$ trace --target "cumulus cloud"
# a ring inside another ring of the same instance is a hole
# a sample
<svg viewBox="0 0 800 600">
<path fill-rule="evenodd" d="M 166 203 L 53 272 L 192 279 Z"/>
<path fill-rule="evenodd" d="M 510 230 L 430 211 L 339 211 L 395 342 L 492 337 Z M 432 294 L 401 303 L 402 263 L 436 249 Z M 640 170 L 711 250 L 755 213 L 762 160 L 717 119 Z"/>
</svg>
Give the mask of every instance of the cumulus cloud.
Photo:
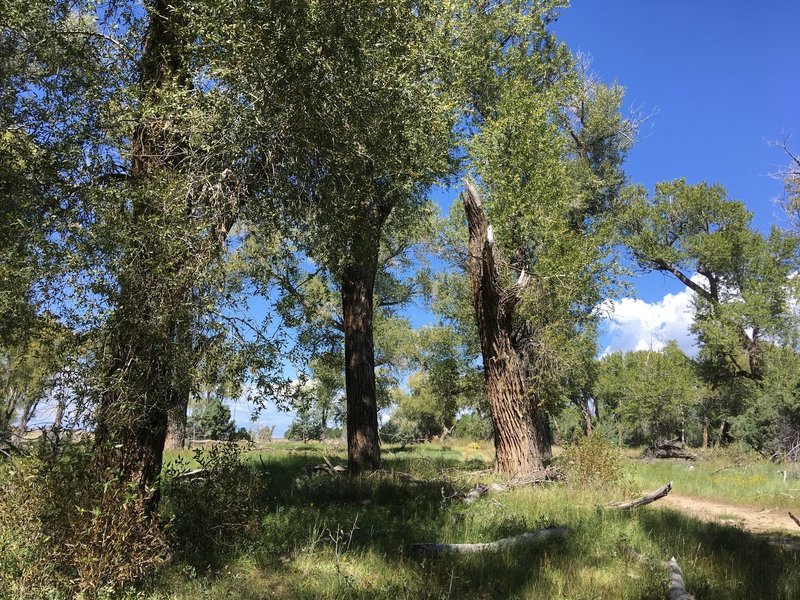
<svg viewBox="0 0 800 600">
<path fill-rule="evenodd" d="M 685 289 L 677 293 L 665 295 L 662 300 L 650 303 L 640 299 L 628 298 L 604 303 L 600 310 L 606 315 L 606 345 L 603 351 L 603 355 L 619 350 L 626 351 L 636 350 L 661 349 L 671 340 L 675 340 L 688 355 L 696 354 L 695 340 L 689 329 L 693 322 L 692 305 L 693 292 Z"/>
</svg>

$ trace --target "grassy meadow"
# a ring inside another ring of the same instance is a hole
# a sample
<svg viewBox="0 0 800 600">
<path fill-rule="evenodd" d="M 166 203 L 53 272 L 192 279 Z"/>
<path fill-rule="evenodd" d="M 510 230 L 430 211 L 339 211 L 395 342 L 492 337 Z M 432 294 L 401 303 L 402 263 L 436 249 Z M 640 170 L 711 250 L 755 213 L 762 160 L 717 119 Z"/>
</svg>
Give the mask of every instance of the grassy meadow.
<svg viewBox="0 0 800 600">
<path fill-rule="evenodd" d="M 691 470 L 683 461 L 642 462 L 630 457 L 623 460 L 622 475 L 615 482 L 576 484 L 550 483 L 490 493 L 473 504 L 445 500 L 451 493 L 491 481 L 491 446 L 450 441 L 405 448 L 384 447 L 384 472 L 353 479 L 308 470 L 326 457 L 336 465 L 345 462 L 341 446 L 279 442 L 243 452 L 244 467 L 236 467 L 223 456 L 205 464 L 217 473 L 212 477 L 174 480 L 165 487 L 165 514 L 171 518 L 173 557 L 161 576 L 137 597 L 153 600 L 301 598 L 428 598 L 435 599 L 496 598 L 643 599 L 666 598 L 666 576 L 662 562 L 675 555 L 682 567 L 688 590 L 702 599 L 795 599 L 800 597 L 799 553 L 732 526 L 701 522 L 654 504 L 627 513 L 601 508 L 608 501 L 637 495 L 673 479 L 676 492 L 760 505 L 792 506 L 791 488 L 800 486 L 800 480 L 788 478 L 785 486 L 775 464 L 747 464 L 725 455 L 698 461 Z M 484 542 L 553 525 L 570 527 L 570 536 L 480 555 L 420 559 L 409 551 L 414 542 Z M 166 457 L 179 468 L 197 467 L 191 452 Z M 409 483 L 406 473 L 425 481 Z"/>
</svg>

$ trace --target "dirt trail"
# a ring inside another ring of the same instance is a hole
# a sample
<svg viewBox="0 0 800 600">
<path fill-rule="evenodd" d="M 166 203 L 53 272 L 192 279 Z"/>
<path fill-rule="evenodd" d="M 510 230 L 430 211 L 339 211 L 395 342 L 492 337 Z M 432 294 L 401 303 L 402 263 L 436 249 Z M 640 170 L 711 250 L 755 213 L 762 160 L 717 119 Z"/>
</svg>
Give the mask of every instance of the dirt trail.
<svg viewBox="0 0 800 600">
<path fill-rule="evenodd" d="M 789 516 L 787 508 L 778 508 L 766 509 L 755 507 L 724 503 L 712 500 L 680 495 L 673 493 L 658 501 L 654 506 L 676 510 L 704 521 L 712 521 L 740 526 L 747 531 L 760 534 L 782 532 L 793 534 L 793 537 L 800 535 L 800 529 Z"/>
</svg>

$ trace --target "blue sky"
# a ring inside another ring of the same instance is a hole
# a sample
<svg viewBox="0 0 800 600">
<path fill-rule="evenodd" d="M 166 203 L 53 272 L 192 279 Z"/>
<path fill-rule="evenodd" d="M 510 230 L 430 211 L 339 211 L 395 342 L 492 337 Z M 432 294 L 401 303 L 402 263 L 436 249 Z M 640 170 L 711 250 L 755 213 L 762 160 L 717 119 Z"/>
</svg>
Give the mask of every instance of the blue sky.
<svg viewBox="0 0 800 600">
<path fill-rule="evenodd" d="M 627 89 L 626 106 L 651 115 L 630 155 L 626 168 L 630 180 L 651 189 L 656 182 L 685 176 L 690 183 L 704 181 L 725 185 L 730 197 L 744 201 L 753 213 L 756 226 L 765 231 L 782 217 L 775 203 L 781 192 L 781 183 L 770 176 L 787 162 L 780 150 L 769 145 L 791 134 L 794 147 L 800 149 L 800 70 L 796 61 L 800 48 L 800 0 L 690 0 L 674 1 L 636 0 L 575 0 L 570 8 L 564 10 L 553 29 L 572 51 L 589 55 L 593 71 L 602 81 L 619 83 Z M 658 274 L 635 279 L 636 298 L 622 299 L 601 340 L 601 351 L 655 347 L 676 338 L 685 350 L 692 352 L 693 340 L 688 333 L 690 296 L 681 284 Z M 281 435 L 292 419 L 292 415 L 267 408 L 258 421 L 276 425 L 276 434 Z M 242 425 L 247 425 L 250 409 L 240 401 L 235 416 Z M 445 210 L 458 194 L 454 191 L 435 196 Z M 415 324 L 431 319 L 423 310 L 415 309 L 410 314 Z"/>
</svg>

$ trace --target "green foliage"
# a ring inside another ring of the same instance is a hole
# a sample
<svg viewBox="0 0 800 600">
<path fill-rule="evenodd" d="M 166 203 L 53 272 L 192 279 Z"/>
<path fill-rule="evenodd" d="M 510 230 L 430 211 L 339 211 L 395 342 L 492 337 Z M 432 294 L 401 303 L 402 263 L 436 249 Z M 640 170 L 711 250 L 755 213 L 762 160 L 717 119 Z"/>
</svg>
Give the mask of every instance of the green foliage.
<svg viewBox="0 0 800 600">
<path fill-rule="evenodd" d="M 232 418 L 230 409 L 218 396 L 210 395 L 208 397 L 195 403 L 187 423 L 187 430 L 194 439 L 205 439 L 231 441 L 236 433 L 236 424 Z"/>
<path fill-rule="evenodd" d="M 453 432 L 453 436 L 461 439 L 480 440 L 490 440 L 493 436 L 493 432 L 491 420 L 487 416 L 482 416 L 476 412 L 471 412 L 462 415 L 457 420 Z"/>
<path fill-rule="evenodd" d="M 723 186 L 706 184 L 688 185 L 683 178 L 670 182 L 657 183 L 652 199 L 640 188 L 630 191 L 634 196 L 625 223 L 625 242 L 635 258 L 643 268 L 669 273 L 695 292 L 695 320 L 693 331 L 697 334 L 700 347 L 700 360 L 706 381 L 716 386 L 732 378 L 746 378 L 761 381 L 764 371 L 763 356 L 765 345 L 786 343 L 794 338 L 795 319 L 791 314 L 791 274 L 798 269 L 798 239 L 774 228 L 767 238 L 751 227 L 752 216 L 742 202 L 730 200 Z M 694 271 L 703 278 L 697 281 L 692 279 Z"/>
<path fill-rule="evenodd" d="M 567 447 L 559 461 L 563 464 L 569 481 L 581 486 L 596 487 L 612 486 L 619 483 L 624 475 L 622 449 L 610 442 L 598 433 L 594 433 L 581 437 Z"/>
<path fill-rule="evenodd" d="M 44 441 L 33 456 L 17 458 L 0 467 L 0 547 L 0 596 L 18 598 L 66 598 L 81 595 L 86 598 L 112 597 L 131 585 L 149 579 L 167 558 L 168 550 L 163 531 L 156 518 L 143 516 L 136 487 L 123 477 L 107 472 L 100 472 L 91 452 L 79 444 L 67 444 L 61 452 L 56 452 Z"/>
<path fill-rule="evenodd" d="M 770 348 L 768 353 L 766 362 L 767 366 L 762 386 L 752 391 L 741 413 L 734 419 L 732 431 L 734 438 L 745 442 L 765 456 L 779 460 L 800 461 L 800 356 L 795 350 L 788 348 Z"/>
<path fill-rule="evenodd" d="M 603 357 L 600 361 L 598 378 L 594 388 L 594 398 L 606 418 L 615 415 L 621 422 L 626 433 L 641 441 L 650 444 L 680 436 L 686 422 L 694 419 L 704 393 L 702 385 L 695 373 L 695 367 L 674 342 L 670 342 L 665 348 L 659 351 L 639 351 L 624 353 L 616 353 Z"/>
<path fill-rule="evenodd" d="M 235 444 L 217 444 L 206 450 L 199 448 L 194 450 L 191 462 L 204 471 L 196 477 L 179 477 L 191 465 L 188 459 L 178 456 L 166 466 L 163 475 L 164 504 L 161 513 L 170 522 L 169 535 L 171 547 L 181 561 L 200 571 L 216 565 L 225 557 L 240 549 L 253 539 L 259 509 L 262 505 L 267 474 L 244 461 L 240 447 Z"/>
</svg>

